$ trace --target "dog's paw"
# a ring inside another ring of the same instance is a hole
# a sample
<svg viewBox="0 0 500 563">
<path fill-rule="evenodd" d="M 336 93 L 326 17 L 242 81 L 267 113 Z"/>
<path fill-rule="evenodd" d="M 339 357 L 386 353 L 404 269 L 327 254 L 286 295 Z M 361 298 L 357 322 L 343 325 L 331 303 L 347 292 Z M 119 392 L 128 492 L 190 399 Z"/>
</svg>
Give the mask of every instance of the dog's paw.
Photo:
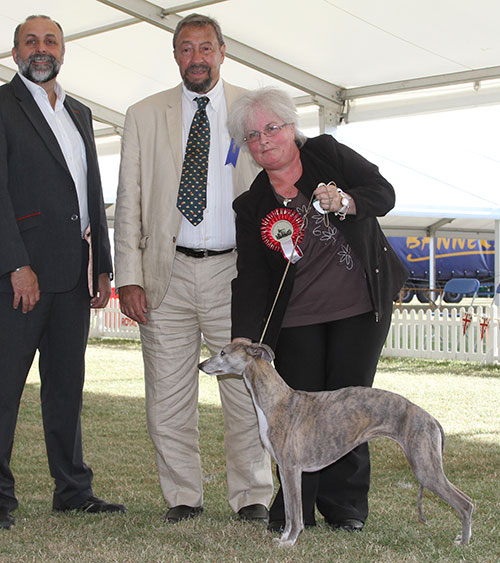
<svg viewBox="0 0 500 563">
<path fill-rule="evenodd" d="M 426 518 L 422 515 L 420 516 L 419 517 L 419 522 L 424 525 L 427 525 L 428 521 L 427 518 Z"/>
<path fill-rule="evenodd" d="M 464 546 L 469 544 L 469 541 L 467 540 L 463 540 L 462 534 L 458 534 L 455 539 L 454 542 L 455 545 Z"/>
<path fill-rule="evenodd" d="M 273 538 L 273 542 L 277 544 L 279 547 L 283 547 L 287 548 L 289 547 L 293 547 L 295 543 L 295 541 L 287 539 L 277 538 Z"/>
</svg>

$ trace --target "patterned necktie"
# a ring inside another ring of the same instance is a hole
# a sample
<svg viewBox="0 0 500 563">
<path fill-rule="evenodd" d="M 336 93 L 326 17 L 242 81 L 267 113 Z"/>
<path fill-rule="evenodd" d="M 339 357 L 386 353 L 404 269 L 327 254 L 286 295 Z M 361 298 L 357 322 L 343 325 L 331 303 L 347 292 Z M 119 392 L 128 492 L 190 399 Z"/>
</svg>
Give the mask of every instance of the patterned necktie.
<svg viewBox="0 0 500 563">
<path fill-rule="evenodd" d="M 206 111 L 206 106 L 210 99 L 207 96 L 196 98 L 198 106 L 191 125 L 186 147 L 177 202 L 177 207 L 195 227 L 203 220 L 203 212 L 206 207 L 206 193 L 210 136 L 210 127 Z"/>
</svg>

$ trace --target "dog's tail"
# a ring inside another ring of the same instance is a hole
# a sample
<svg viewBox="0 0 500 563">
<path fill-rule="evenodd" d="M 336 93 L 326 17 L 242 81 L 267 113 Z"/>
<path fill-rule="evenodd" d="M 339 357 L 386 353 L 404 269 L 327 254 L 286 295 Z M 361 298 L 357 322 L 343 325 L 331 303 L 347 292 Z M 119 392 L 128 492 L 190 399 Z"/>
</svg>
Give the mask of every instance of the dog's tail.
<svg viewBox="0 0 500 563">
<path fill-rule="evenodd" d="M 438 420 L 435 419 L 435 420 L 440 431 L 441 437 L 441 453 L 443 454 L 445 446 L 445 435 L 443 427 L 441 425 Z"/>
</svg>

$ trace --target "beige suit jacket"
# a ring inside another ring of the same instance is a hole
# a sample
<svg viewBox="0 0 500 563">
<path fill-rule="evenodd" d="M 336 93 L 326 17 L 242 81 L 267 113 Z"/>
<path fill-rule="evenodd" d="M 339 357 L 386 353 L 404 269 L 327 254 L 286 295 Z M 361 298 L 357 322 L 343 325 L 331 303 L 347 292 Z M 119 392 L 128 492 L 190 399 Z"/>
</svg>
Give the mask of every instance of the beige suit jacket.
<svg viewBox="0 0 500 563">
<path fill-rule="evenodd" d="M 144 289 L 148 308 L 157 309 L 165 295 L 170 281 L 177 237 L 182 216 L 176 205 L 183 158 L 181 108 L 182 84 L 174 88 L 151 96 L 130 107 L 126 115 L 122 143 L 118 193 L 115 216 L 115 272 L 117 288 L 127 285 L 138 285 Z M 241 150 L 233 172 L 233 186 L 234 198 L 249 188 L 259 169 L 248 152 Z M 223 82 L 228 108 L 246 90 Z"/>
</svg>

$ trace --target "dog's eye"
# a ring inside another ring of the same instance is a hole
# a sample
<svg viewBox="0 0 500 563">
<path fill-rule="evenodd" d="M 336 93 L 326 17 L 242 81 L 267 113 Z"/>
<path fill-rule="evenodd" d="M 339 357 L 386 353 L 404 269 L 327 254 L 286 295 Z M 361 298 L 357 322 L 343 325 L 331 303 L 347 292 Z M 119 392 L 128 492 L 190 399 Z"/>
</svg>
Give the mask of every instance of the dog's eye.
<svg viewBox="0 0 500 563">
<path fill-rule="evenodd" d="M 221 349 L 220 356 L 224 356 L 225 354 L 226 353 L 222 350 Z"/>
</svg>

